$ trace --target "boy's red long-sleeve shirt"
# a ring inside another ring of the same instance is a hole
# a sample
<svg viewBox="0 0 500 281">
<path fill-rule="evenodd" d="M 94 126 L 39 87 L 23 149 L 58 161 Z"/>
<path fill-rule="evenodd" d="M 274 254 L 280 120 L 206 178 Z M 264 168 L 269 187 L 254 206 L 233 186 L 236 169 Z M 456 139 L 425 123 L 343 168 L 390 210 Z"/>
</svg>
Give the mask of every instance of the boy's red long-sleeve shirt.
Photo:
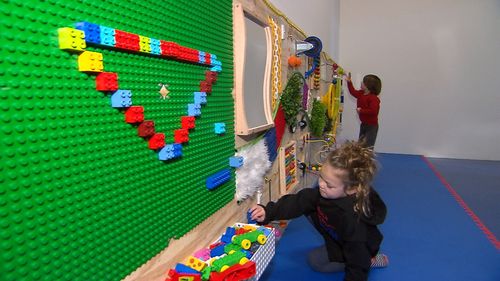
<svg viewBox="0 0 500 281">
<path fill-rule="evenodd" d="M 365 124 L 374 125 L 378 125 L 378 115 L 380 107 L 380 99 L 376 95 L 371 93 L 365 94 L 363 90 L 356 90 L 350 80 L 347 84 L 350 94 L 357 99 L 357 108 L 360 108 L 359 116 L 361 123 Z"/>
</svg>

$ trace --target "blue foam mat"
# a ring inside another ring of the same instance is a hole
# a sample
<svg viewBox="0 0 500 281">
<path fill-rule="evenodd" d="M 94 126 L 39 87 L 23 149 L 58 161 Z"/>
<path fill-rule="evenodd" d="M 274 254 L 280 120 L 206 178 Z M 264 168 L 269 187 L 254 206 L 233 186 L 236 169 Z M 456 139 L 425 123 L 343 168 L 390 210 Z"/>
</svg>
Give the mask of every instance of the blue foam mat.
<svg viewBox="0 0 500 281">
<path fill-rule="evenodd" d="M 374 184 L 388 206 L 388 217 L 381 229 L 385 237 L 381 251 L 389 256 L 390 264 L 387 268 L 371 270 L 369 281 L 412 281 L 453 280 L 496 281 L 500 280 L 500 253 L 453 198 L 423 159 L 419 156 L 390 154 L 379 154 L 378 158 L 381 164 L 381 170 Z M 302 217 L 291 221 L 276 249 L 276 255 L 268 268 L 259 280 L 266 281 L 291 280 L 343 280 L 343 273 L 326 274 L 314 272 L 308 267 L 306 259 L 308 251 L 322 244 L 322 239 L 306 219 Z"/>
</svg>

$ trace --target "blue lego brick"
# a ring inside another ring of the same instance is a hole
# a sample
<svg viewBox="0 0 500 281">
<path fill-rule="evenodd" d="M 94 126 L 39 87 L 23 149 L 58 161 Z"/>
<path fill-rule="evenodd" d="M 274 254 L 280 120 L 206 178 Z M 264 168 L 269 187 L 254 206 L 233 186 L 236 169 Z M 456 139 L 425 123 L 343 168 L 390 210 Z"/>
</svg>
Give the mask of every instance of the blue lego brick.
<svg viewBox="0 0 500 281">
<path fill-rule="evenodd" d="M 227 226 L 226 231 L 221 237 L 220 241 L 226 243 L 231 243 L 232 241 L 233 236 L 236 234 L 236 229 L 232 227 L 228 227 Z"/>
<path fill-rule="evenodd" d="M 199 63 L 204 64 L 205 62 L 205 52 L 199 51 Z"/>
<path fill-rule="evenodd" d="M 194 103 L 199 105 L 208 103 L 207 102 L 207 96 L 206 92 L 194 92 Z"/>
<path fill-rule="evenodd" d="M 224 249 L 224 248 L 226 244 L 224 243 L 222 243 L 222 244 L 215 247 L 210 250 L 210 256 L 213 257 L 221 256 L 221 255 L 225 254 Z"/>
<path fill-rule="evenodd" d="M 212 190 L 230 180 L 231 176 L 231 170 L 229 169 L 225 169 L 209 176 L 206 180 L 206 186 L 208 190 Z"/>
<path fill-rule="evenodd" d="M 177 157 L 175 158 L 182 156 L 182 144 L 174 143 L 173 145 L 173 149 L 174 157 Z"/>
<path fill-rule="evenodd" d="M 226 131 L 225 126 L 226 128 L 225 123 L 214 123 L 214 130 L 216 134 L 224 134 Z"/>
<path fill-rule="evenodd" d="M 176 158 L 182 156 L 182 145 L 180 144 L 167 144 L 160 150 L 158 155 L 159 159 L 160 160 L 164 161 Z"/>
<path fill-rule="evenodd" d="M 160 55 L 161 53 L 160 40 L 152 38 L 150 40 L 151 53 L 153 54 Z"/>
<path fill-rule="evenodd" d="M 268 228 L 263 226 L 261 226 L 257 228 L 258 231 L 262 231 L 263 232 L 265 236 L 269 236 L 270 235 L 272 231 Z"/>
<path fill-rule="evenodd" d="M 132 104 L 132 94 L 130 90 L 117 90 L 112 94 L 111 99 L 111 103 L 112 107 L 117 108 L 121 108 L 130 107 Z"/>
<path fill-rule="evenodd" d="M 258 222 L 255 220 L 251 219 L 251 212 L 252 211 L 248 210 L 246 215 L 247 217 L 247 223 L 250 224 L 255 224 Z"/>
<path fill-rule="evenodd" d="M 188 104 L 188 116 L 200 116 L 201 114 L 201 105 L 199 104 Z"/>
<path fill-rule="evenodd" d="M 231 167 L 238 168 L 242 166 L 244 161 L 244 158 L 240 156 L 234 156 L 229 158 L 229 164 Z"/>
<path fill-rule="evenodd" d="M 179 273 L 195 274 L 199 274 L 200 272 L 196 270 L 191 268 L 186 265 L 179 263 L 177 263 L 175 267 L 175 271 L 177 271 Z"/>
<path fill-rule="evenodd" d="M 85 41 L 88 43 L 101 44 L 100 26 L 99 25 L 87 22 L 79 22 L 75 24 L 76 29 L 78 29 L 84 31 L 85 35 Z"/>
<path fill-rule="evenodd" d="M 101 44 L 108 46 L 113 47 L 116 45 L 115 33 L 115 29 L 109 27 L 101 26 L 100 29 L 100 38 Z"/>
<path fill-rule="evenodd" d="M 211 63 L 212 66 L 210 70 L 212 71 L 221 72 L 222 68 L 222 63 L 220 61 L 216 60 L 212 60 Z"/>
</svg>

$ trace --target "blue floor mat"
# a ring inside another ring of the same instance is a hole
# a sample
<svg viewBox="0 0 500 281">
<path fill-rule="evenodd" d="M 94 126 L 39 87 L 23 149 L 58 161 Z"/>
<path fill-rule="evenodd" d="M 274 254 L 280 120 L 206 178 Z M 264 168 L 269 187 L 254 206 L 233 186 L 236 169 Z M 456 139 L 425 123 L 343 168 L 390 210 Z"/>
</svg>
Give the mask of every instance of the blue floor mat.
<svg viewBox="0 0 500 281">
<path fill-rule="evenodd" d="M 480 219 L 482 222 L 497 238 L 500 237 L 500 206 L 498 203 L 500 200 L 500 161 L 467 160 L 459 159 L 427 158 L 439 173 L 461 197 Z"/>
<path fill-rule="evenodd" d="M 388 218 L 381 228 L 385 237 L 381 251 L 389 256 L 390 264 L 387 268 L 371 270 L 369 281 L 414 281 L 453 280 L 496 281 L 500 280 L 500 252 L 491 243 L 453 198 L 421 156 L 389 154 L 379 154 L 378 158 L 381 164 L 381 169 L 374 185 L 388 206 Z M 277 246 L 275 257 L 260 280 L 267 281 L 290 280 L 343 280 L 343 273 L 328 274 L 316 273 L 309 269 L 306 259 L 309 250 L 320 245 L 323 241 L 308 221 L 303 217 L 292 220 Z"/>
</svg>

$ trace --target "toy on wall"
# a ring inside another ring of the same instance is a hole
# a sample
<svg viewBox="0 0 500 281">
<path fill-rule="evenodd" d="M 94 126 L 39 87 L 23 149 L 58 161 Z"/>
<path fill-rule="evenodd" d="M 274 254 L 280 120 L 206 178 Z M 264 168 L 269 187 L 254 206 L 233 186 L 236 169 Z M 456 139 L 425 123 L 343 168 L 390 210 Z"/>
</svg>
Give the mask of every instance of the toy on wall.
<svg viewBox="0 0 500 281">
<path fill-rule="evenodd" d="M 294 72 L 289 79 L 281 96 L 281 105 L 283 109 L 285 116 L 286 123 L 288 124 L 291 132 L 295 131 L 297 123 L 296 117 L 300 111 L 302 106 L 302 100 L 301 93 L 303 81 L 303 76 L 298 72 Z"/>
<path fill-rule="evenodd" d="M 105 92 L 111 92 L 111 105 L 115 108 L 132 108 L 132 90 L 119 89 L 118 74 L 114 73 L 104 72 L 103 54 L 98 52 L 85 51 L 87 44 L 132 52 L 144 53 L 165 58 L 211 66 L 211 71 L 207 72 L 204 80 L 200 82 L 200 92 L 194 92 L 194 100 L 196 101 L 197 94 L 211 94 L 211 85 L 217 81 L 217 72 L 222 71 L 221 64 L 216 55 L 193 49 L 170 42 L 147 37 L 87 22 L 78 22 L 75 29 L 65 27 L 58 30 L 59 38 L 59 45 L 61 49 L 80 53 L 78 57 L 78 67 L 80 71 L 96 75 L 96 89 Z M 172 154 L 167 151 L 171 150 L 171 145 L 165 143 L 165 134 L 154 132 L 148 142 L 150 149 L 159 151 L 159 160 L 168 160 L 182 156 L 182 150 Z M 144 110 L 142 106 L 135 106 L 133 110 L 126 110 L 126 122 L 135 124 L 144 122 Z M 192 126 L 174 131 L 174 140 L 176 144 L 186 143 L 189 139 L 189 129 L 194 128 L 194 121 Z M 201 115 L 201 105 L 206 103 L 206 98 L 203 103 L 198 99 L 199 103 L 187 104 L 187 115 L 196 117 Z M 159 83 L 160 88 L 159 92 L 162 99 L 170 98 L 167 84 Z M 221 134 L 225 132 L 225 125 L 221 123 L 215 123 L 215 134 Z"/>
<path fill-rule="evenodd" d="M 283 31 L 282 29 L 276 22 L 272 17 L 268 17 L 269 26 L 272 30 L 271 34 L 272 46 L 272 56 L 271 79 L 271 83 L 272 109 L 273 113 L 275 111 L 277 106 L 277 102 L 279 99 L 279 94 L 282 90 L 281 79 L 281 42 L 282 40 L 281 35 Z"/>
<path fill-rule="evenodd" d="M 280 162 L 280 188 L 281 194 L 285 194 L 290 193 L 293 189 L 299 182 L 298 177 L 297 152 L 296 141 L 290 141 L 290 143 L 285 146 L 280 148 L 280 154 L 279 152 Z"/>
<path fill-rule="evenodd" d="M 326 113 L 327 109 L 325 105 L 319 101 L 315 99 L 313 103 L 311 114 L 311 122 L 310 126 L 311 132 L 312 135 L 318 137 L 322 137 L 327 123 L 327 115 Z"/>
<path fill-rule="evenodd" d="M 244 165 L 239 168 L 235 171 L 236 177 L 236 188 L 235 197 L 239 203 L 240 202 L 254 195 L 257 191 L 263 187 L 264 183 L 264 176 L 271 166 L 271 162 L 267 151 L 268 149 L 264 138 L 252 145 L 249 145 L 239 150 L 235 155 L 243 158 Z"/>
<path fill-rule="evenodd" d="M 289 66 L 293 68 L 295 68 L 301 66 L 302 62 L 302 60 L 298 57 L 299 56 L 293 55 L 289 57 L 287 61 Z"/>
</svg>

